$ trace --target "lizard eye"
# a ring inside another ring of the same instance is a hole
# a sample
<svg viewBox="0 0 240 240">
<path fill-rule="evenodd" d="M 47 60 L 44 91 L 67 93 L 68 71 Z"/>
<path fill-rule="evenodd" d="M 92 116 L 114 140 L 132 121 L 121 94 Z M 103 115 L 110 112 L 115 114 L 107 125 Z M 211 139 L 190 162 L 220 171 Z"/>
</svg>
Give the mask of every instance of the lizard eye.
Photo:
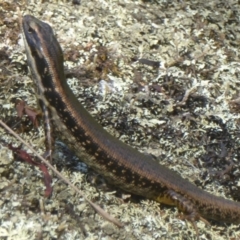
<svg viewBox="0 0 240 240">
<path fill-rule="evenodd" d="M 34 31 L 29 25 L 28 32 L 29 33 L 33 33 Z"/>
</svg>

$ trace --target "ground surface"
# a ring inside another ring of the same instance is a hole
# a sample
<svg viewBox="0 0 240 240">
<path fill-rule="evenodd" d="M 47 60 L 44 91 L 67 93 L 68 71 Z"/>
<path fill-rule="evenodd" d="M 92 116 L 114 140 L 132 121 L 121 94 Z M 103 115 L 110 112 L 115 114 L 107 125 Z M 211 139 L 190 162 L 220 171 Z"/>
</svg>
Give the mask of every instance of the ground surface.
<svg viewBox="0 0 240 240">
<path fill-rule="evenodd" d="M 239 146 L 239 84 L 240 64 L 239 60 L 240 24 L 239 16 L 240 8 L 238 1 L 180 1 L 142 1 L 118 0 L 81 1 L 80 6 L 68 1 L 0 1 L 0 95 L 1 119 L 20 132 L 19 124 L 12 126 L 16 121 L 15 103 L 19 99 L 25 100 L 29 106 L 37 108 L 33 84 L 27 65 L 24 47 L 18 21 L 17 7 L 23 15 L 30 14 L 50 24 L 55 32 L 64 52 L 66 74 L 70 85 L 83 104 L 104 127 L 117 137 L 146 154 L 152 154 L 163 164 L 174 170 L 201 188 L 214 194 L 240 201 Z M 180 219 L 176 208 L 167 208 L 153 201 L 131 197 L 110 186 L 104 187 L 99 182 L 92 184 L 92 170 L 79 172 L 76 168 L 76 161 L 71 160 L 66 150 L 58 143 L 54 165 L 91 199 L 123 223 L 125 228 L 120 229 L 102 219 L 89 206 L 60 180 L 55 176 L 53 182 L 54 192 L 50 199 L 43 198 L 44 188 L 40 171 L 30 166 L 13 160 L 12 153 L 1 144 L 0 151 L 1 196 L 0 201 L 0 239 L 7 239 L 145 239 L 196 239 L 196 233 L 190 224 Z M 213 222 L 210 227 L 198 221 L 199 239 L 240 239 L 239 226 Z M 44 136 L 42 128 L 36 129 L 30 127 L 20 134 L 40 152 L 44 153 Z M 18 145 L 20 144 L 1 129 L 1 139 Z"/>
</svg>

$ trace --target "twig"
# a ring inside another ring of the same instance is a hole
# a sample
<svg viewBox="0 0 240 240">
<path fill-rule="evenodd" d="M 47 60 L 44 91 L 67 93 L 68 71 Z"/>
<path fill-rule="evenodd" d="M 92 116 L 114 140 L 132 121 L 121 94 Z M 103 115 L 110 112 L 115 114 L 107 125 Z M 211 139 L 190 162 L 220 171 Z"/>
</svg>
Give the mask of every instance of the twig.
<svg viewBox="0 0 240 240">
<path fill-rule="evenodd" d="M 57 170 L 45 159 L 35 151 L 33 147 L 24 140 L 10 128 L 1 120 L 0 121 L 0 125 L 4 128 L 16 138 L 30 150 L 43 162 L 47 165 L 49 169 L 50 169 L 61 179 L 67 184 L 74 190 L 82 197 L 83 197 L 85 201 L 89 203 L 89 205 L 105 219 L 110 222 L 115 224 L 115 225 L 119 227 L 123 227 L 123 224 L 103 210 L 101 207 L 94 203 L 84 196 L 84 193 L 81 191 L 75 186 L 65 177 Z"/>
</svg>

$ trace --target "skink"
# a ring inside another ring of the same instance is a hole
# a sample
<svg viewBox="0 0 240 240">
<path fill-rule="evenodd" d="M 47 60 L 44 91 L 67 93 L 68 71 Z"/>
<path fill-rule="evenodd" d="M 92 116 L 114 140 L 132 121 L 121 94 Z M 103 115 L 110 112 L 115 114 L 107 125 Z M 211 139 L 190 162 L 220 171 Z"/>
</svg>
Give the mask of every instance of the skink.
<svg viewBox="0 0 240 240">
<path fill-rule="evenodd" d="M 45 116 L 45 124 L 49 131 L 53 131 L 57 133 L 59 138 L 69 146 L 75 153 L 82 160 L 102 175 L 107 180 L 119 188 L 131 193 L 155 200 L 158 202 L 175 206 L 184 213 L 187 219 L 192 222 L 201 219 L 212 219 L 232 223 L 240 223 L 240 203 L 239 203 L 215 196 L 197 187 L 173 171 L 161 165 L 148 156 L 141 153 L 112 136 L 87 112 L 74 95 L 68 85 L 65 78 L 63 64 L 63 54 L 60 46 L 53 32 L 51 27 L 47 24 L 30 15 L 27 15 L 22 18 L 22 29 L 28 61 L 33 77 L 35 83 L 36 93 Z M 52 144 L 50 133 L 47 137 L 49 143 Z"/>
</svg>

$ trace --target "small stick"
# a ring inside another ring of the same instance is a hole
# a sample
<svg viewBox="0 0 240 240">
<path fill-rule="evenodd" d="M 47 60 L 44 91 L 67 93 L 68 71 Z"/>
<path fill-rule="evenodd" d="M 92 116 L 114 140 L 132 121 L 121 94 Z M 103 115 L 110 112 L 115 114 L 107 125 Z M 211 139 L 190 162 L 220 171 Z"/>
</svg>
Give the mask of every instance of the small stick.
<svg viewBox="0 0 240 240">
<path fill-rule="evenodd" d="M 49 169 L 50 169 L 61 179 L 67 184 L 74 190 L 82 197 L 83 197 L 86 202 L 97 212 L 103 217 L 103 218 L 119 227 L 123 227 L 123 224 L 113 217 L 111 216 L 99 206 L 91 201 L 87 198 L 85 197 L 83 192 L 81 191 L 75 186 L 65 177 L 57 170 L 45 159 L 35 151 L 33 147 L 24 140 L 10 128 L 1 120 L 0 121 L 0 125 L 4 128 L 16 138 L 30 150 L 43 162 L 47 165 Z"/>
</svg>

